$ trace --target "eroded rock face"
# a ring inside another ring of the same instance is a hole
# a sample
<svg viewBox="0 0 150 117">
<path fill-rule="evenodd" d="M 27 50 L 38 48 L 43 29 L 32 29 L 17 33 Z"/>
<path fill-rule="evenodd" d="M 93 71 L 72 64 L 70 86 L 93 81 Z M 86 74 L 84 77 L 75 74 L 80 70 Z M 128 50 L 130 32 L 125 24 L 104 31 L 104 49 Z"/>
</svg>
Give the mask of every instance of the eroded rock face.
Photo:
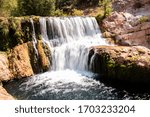
<svg viewBox="0 0 150 117">
<path fill-rule="evenodd" d="M 7 56 L 7 54 L 3 52 L 1 52 L 0 55 L 0 81 L 7 81 L 12 79 L 13 77 L 13 75 L 9 69 L 9 62 Z"/>
<path fill-rule="evenodd" d="M 136 82 L 143 82 L 145 83 L 150 82 L 150 77 L 149 79 L 150 73 L 150 50 L 144 47 L 140 46 L 126 47 L 128 46 L 99 46 L 97 47 L 93 47 L 91 51 L 91 60 L 92 58 L 91 68 L 94 72 L 99 73 L 105 77 L 108 78 L 117 79 L 121 80 L 135 83 Z"/>
<path fill-rule="evenodd" d="M 50 69 L 51 61 L 51 54 L 50 49 L 46 46 L 43 45 L 42 41 L 38 41 L 38 46 L 37 48 L 38 52 L 38 56 L 34 56 L 36 55 L 34 50 L 33 43 L 31 42 L 25 43 L 17 46 L 12 49 L 11 50 L 9 54 L 8 54 L 5 52 L 1 52 L 0 55 L 0 81 L 7 81 L 16 78 L 22 78 L 32 76 L 35 72 L 35 74 L 40 73 L 46 71 Z"/>
<path fill-rule="evenodd" d="M 32 42 L 25 43 L 17 46 L 12 49 L 11 50 L 9 54 L 8 54 L 5 52 L 0 52 L 0 96 L 0 100 L 13 99 L 14 99 L 13 97 L 8 94 L 6 90 L 2 87 L 2 83 L 1 81 L 8 81 L 12 79 L 18 79 L 28 77 L 34 75 L 34 73 L 40 73 L 49 69 L 50 65 L 51 54 L 49 48 L 44 47 L 41 45 L 43 45 L 41 41 L 39 41 L 38 44 L 38 52 L 39 56 L 34 58 L 35 54 L 33 44 Z M 34 66 L 35 65 L 37 66 Z"/>
<path fill-rule="evenodd" d="M 0 100 L 14 100 L 14 98 L 9 94 L 7 92 L 1 85 L 0 88 Z"/>
<path fill-rule="evenodd" d="M 42 44 L 44 43 L 42 41 L 38 41 L 37 47 L 39 54 L 40 65 L 43 71 L 47 71 L 50 67 L 51 62 L 50 58 L 51 60 L 51 54 L 49 49 L 48 46 Z"/>
<path fill-rule="evenodd" d="M 30 59 L 28 49 L 28 47 L 26 43 L 18 46 L 17 46 L 13 49 L 12 50 L 10 56 L 9 54 L 10 69 L 14 75 L 15 78 L 21 78 L 30 76 L 34 74 L 32 68 L 31 64 L 30 63 Z"/>
</svg>

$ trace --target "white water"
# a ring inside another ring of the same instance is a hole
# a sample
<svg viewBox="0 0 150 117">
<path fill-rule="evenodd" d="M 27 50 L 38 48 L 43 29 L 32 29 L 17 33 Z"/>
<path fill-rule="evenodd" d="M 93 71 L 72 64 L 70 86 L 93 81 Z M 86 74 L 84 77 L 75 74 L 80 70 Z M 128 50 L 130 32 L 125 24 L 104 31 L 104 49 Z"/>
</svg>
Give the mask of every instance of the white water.
<svg viewBox="0 0 150 117">
<path fill-rule="evenodd" d="M 27 78 L 11 82 L 5 88 L 13 95 L 18 99 L 40 99 L 42 100 L 47 99 L 52 100 L 69 99 L 67 100 L 78 99 L 82 100 L 84 99 L 88 99 L 92 100 L 97 99 L 116 99 L 114 100 L 121 99 L 149 99 L 150 95 L 146 91 L 144 94 L 138 93 L 131 93 L 133 89 L 129 92 L 123 89 L 117 89 L 103 83 L 99 81 L 94 80 L 93 78 L 98 77 L 97 74 L 92 73 L 88 71 L 88 58 L 89 48 L 96 45 L 108 45 L 102 37 L 101 39 L 101 33 L 95 18 L 87 17 L 71 17 L 69 18 L 41 18 L 40 21 L 42 38 L 44 44 L 48 44 L 52 50 L 53 64 L 53 70 L 48 72 L 32 76 L 31 78 Z M 33 41 L 36 50 L 36 41 L 35 37 L 34 24 L 31 19 L 31 21 L 33 28 Z M 91 63 L 95 56 L 93 56 L 90 61 Z M 91 67 L 92 63 L 91 65 L 89 67 Z"/>
<path fill-rule="evenodd" d="M 58 71 L 59 70 L 66 70 L 66 69 L 82 71 L 87 71 L 88 69 L 88 57 L 89 49 L 91 46 L 102 45 L 108 45 L 105 41 L 101 36 L 101 31 L 100 33 L 99 27 L 95 18 L 93 17 L 62 17 L 52 17 L 48 18 L 40 18 L 41 33 L 42 35 L 43 42 L 48 44 L 52 51 L 52 70 Z"/>
<path fill-rule="evenodd" d="M 32 39 L 34 49 L 35 51 L 36 56 L 38 57 L 38 56 L 37 43 L 35 31 L 33 19 L 31 17 L 30 20 L 32 27 L 32 37 L 33 41 Z"/>
<path fill-rule="evenodd" d="M 63 18 L 59 17 L 51 17 L 49 18 L 40 18 L 40 24 L 42 39 L 44 44 L 48 44 L 52 52 L 52 70 L 42 74 L 36 75 L 23 82 L 19 87 L 19 92 L 23 92 L 21 97 L 27 99 L 83 99 L 94 99 L 98 98 L 97 93 L 96 87 L 102 87 L 102 94 L 104 91 L 104 85 L 92 79 L 97 75 L 88 71 L 88 59 L 89 51 L 91 46 L 102 45 L 108 45 L 105 41 L 101 36 L 100 30 L 95 18 L 91 17 L 67 17 Z M 94 90 L 96 94 L 92 94 Z M 101 94 L 100 97 L 104 97 Z"/>
</svg>

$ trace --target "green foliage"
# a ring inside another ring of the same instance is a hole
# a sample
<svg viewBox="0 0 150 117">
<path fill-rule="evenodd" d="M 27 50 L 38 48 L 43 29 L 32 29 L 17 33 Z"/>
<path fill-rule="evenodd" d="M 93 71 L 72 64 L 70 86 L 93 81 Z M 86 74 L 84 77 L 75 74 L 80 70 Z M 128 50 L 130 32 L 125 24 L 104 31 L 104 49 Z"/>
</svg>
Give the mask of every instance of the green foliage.
<svg viewBox="0 0 150 117">
<path fill-rule="evenodd" d="M 0 11 L 0 16 L 4 16 L 4 17 L 12 15 L 14 15 L 17 9 L 17 0 L 0 0 L 0 9 L 1 13 Z"/>
<path fill-rule="evenodd" d="M 139 22 L 142 23 L 149 21 L 149 17 L 147 16 L 143 16 L 139 18 Z"/>
<path fill-rule="evenodd" d="M 83 16 L 83 11 L 82 10 L 74 9 L 72 10 L 72 14 L 70 15 L 75 16 Z"/>
<path fill-rule="evenodd" d="M 86 7 L 97 6 L 99 2 L 99 0 L 75 0 L 76 4 L 75 2 L 75 5 L 81 7 L 85 6 Z"/>
<path fill-rule="evenodd" d="M 56 16 L 66 16 L 66 14 L 64 14 L 63 10 L 57 9 L 54 13 L 53 15 Z"/>
<path fill-rule="evenodd" d="M 96 20 L 100 23 L 104 18 L 104 14 L 99 14 L 96 16 Z"/>
<path fill-rule="evenodd" d="M 20 15 L 33 15 L 46 16 L 53 15 L 55 10 L 55 0 L 18 0 L 18 7 L 20 8 L 18 8 L 20 12 Z"/>
<path fill-rule="evenodd" d="M 103 7 L 104 15 L 103 14 L 104 18 L 105 18 L 110 15 L 110 14 L 112 11 L 112 5 L 111 0 L 99 0 L 99 6 L 102 7 Z"/>
<path fill-rule="evenodd" d="M 8 19 L 1 19 L 0 24 L 0 50 L 7 50 L 7 49 L 9 45 L 8 40 L 9 42 L 9 36 L 8 38 L 9 30 L 9 24 L 7 20 Z"/>
<path fill-rule="evenodd" d="M 87 8 L 88 7 L 97 7 L 98 5 L 102 7 L 103 7 L 104 13 L 104 17 L 108 16 L 111 12 L 112 11 L 111 4 L 111 0 L 0 0 L 0 16 L 6 17 L 11 16 L 25 16 L 29 15 L 46 16 L 66 16 L 66 14 L 71 15 L 79 15 L 79 16 L 83 15 L 83 14 L 82 10 Z"/>
<path fill-rule="evenodd" d="M 28 16 L 28 18 L 25 17 L 17 18 L 14 17 L 6 18 L 1 17 L 0 20 L 0 51 L 6 51 L 11 48 L 15 47 L 15 46 L 32 40 L 32 33 L 31 29 L 32 31 L 31 23 Z"/>
</svg>

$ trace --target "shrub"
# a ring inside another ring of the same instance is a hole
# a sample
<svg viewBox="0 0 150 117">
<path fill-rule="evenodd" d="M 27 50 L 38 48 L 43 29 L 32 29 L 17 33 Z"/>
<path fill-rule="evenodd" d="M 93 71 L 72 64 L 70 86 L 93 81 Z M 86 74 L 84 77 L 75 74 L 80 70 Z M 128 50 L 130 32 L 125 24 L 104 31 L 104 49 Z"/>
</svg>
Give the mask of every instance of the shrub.
<svg viewBox="0 0 150 117">
<path fill-rule="evenodd" d="M 16 13 L 17 7 L 17 0 L 0 0 L 0 16 L 6 17 L 7 16 L 14 15 L 15 11 Z"/>
<path fill-rule="evenodd" d="M 104 14 L 104 18 L 108 16 L 108 14 L 109 16 L 112 11 L 112 4 L 111 0 L 99 0 L 99 6 L 103 8 Z"/>
<path fill-rule="evenodd" d="M 86 7 L 97 6 L 99 2 L 99 0 L 75 0 L 75 5 L 80 7 L 85 6 Z"/>
<path fill-rule="evenodd" d="M 149 17 L 147 16 L 143 16 L 139 18 L 139 22 L 142 23 L 149 21 Z"/>
<path fill-rule="evenodd" d="M 83 16 L 84 14 L 82 10 L 74 9 L 73 8 L 72 13 L 71 15 L 76 16 Z"/>
<path fill-rule="evenodd" d="M 61 10 L 57 9 L 54 13 L 53 15 L 56 16 L 66 16 L 66 14 L 63 14 L 65 13 Z"/>
<path fill-rule="evenodd" d="M 99 14 L 96 16 L 96 20 L 98 21 L 99 24 L 104 18 L 104 14 Z"/>
<path fill-rule="evenodd" d="M 20 15 L 33 15 L 46 16 L 53 15 L 55 10 L 55 0 L 18 0 L 18 5 L 20 13 Z"/>
</svg>

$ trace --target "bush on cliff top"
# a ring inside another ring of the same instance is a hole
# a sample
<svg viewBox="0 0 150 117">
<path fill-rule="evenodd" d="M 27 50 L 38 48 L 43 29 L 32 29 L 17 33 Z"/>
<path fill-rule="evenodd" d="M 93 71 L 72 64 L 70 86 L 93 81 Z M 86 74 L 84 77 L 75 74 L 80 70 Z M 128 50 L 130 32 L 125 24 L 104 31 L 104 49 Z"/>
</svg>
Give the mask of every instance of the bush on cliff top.
<svg viewBox="0 0 150 117">
<path fill-rule="evenodd" d="M 13 16 L 25 16 L 29 15 L 46 16 L 63 16 L 67 14 L 67 15 L 80 15 L 85 14 L 81 12 L 85 11 L 85 9 L 89 8 L 93 8 L 94 13 L 95 11 L 94 9 L 98 7 L 98 6 L 102 8 L 103 7 L 105 12 L 104 17 L 108 15 L 110 12 L 111 11 L 110 6 L 111 0 L 0 0 L 0 16 L 4 17 Z M 99 11 L 96 11 L 97 15 Z M 65 12 L 66 14 L 64 14 Z"/>
<path fill-rule="evenodd" d="M 53 15 L 53 14 L 55 10 L 55 0 L 18 0 L 18 8 L 20 12 L 20 15 L 37 15 L 44 16 Z"/>
<path fill-rule="evenodd" d="M 18 0 L 0 0 L 0 16 L 6 17 L 12 15 L 16 14 L 17 8 L 17 4 L 18 6 L 17 1 Z"/>
</svg>

